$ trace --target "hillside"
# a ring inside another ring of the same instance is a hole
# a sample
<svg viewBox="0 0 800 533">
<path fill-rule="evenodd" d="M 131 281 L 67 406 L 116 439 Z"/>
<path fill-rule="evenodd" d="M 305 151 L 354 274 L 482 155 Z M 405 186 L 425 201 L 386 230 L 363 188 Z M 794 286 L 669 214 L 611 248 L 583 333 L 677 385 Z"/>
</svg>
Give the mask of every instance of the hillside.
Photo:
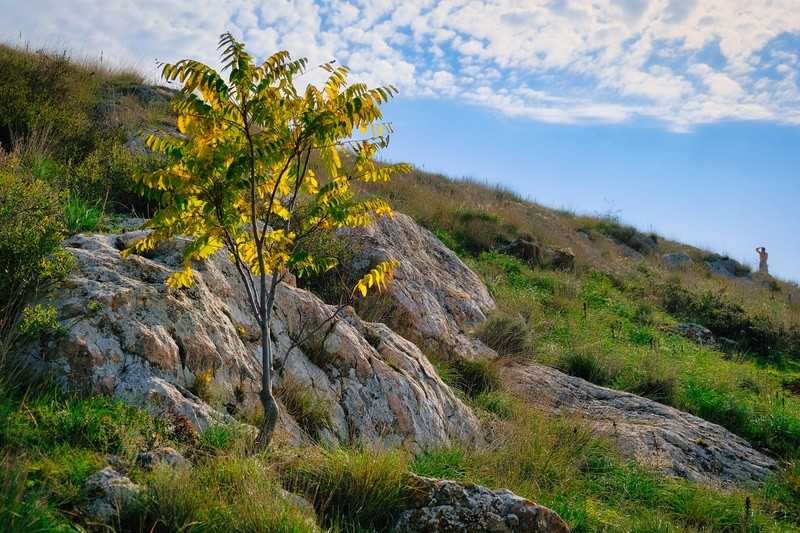
<svg viewBox="0 0 800 533">
<path fill-rule="evenodd" d="M 123 264 L 117 252 L 138 234 L 133 231 L 158 203 L 131 190 L 130 174 L 155 169 L 161 162 L 143 150 L 138 132 L 174 128 L 169 105 L 174 91 L 143 85 L 135 74 L 111 72 L 56 56 L 0 46 L 0 143 L 0 295 L 1 415 L 0 531 L 101 529 L 84 482 L 109 463 L 145 489 L 124 512 L 111 508 L 108 526 L 115 530 L 363 531 L 388 529 L 423 490 L 409 473 L 505 489 L 555 510 L 574 531 L 783 531 L 800 529 L 800 288 L 712 253 L 636 230 L 613 219 L 558 212 L 526 201 L 508 190 L 416 171 L 362 187 L 361 195 L 385 197 L 399 214 L 365 230 L 326 233 L 304 244 L 310 252 L 336 256 L 340 266 L 322 275 L 300 279 L 281 293 L 275 342 L 288 356 L 279 361 L 282 437 L 273 448 L 255 457 L 246 451 L 258 418 L 257 367 L 251 355 L 258 338 L 241 307 L 244 293 L 229 283 L 233 267 L 219 256 L 198 274 L 198 286 L 184 292 L 168 292 L 163 281 L 178 262 L 174 246 Z M 305 329 L 324 326 L 327 306 L 343 303 L 363 270 L 388 256 L 402 260 L 394 284 L 361 300 L 326 333 L 293 345 Z M 192 467 L 146 469 L 138 459 L 140 452 L 166 446 L 180 450 Z M 30 376 L 33 367 L 50 369 L 49 380 Z"/>
</svg>

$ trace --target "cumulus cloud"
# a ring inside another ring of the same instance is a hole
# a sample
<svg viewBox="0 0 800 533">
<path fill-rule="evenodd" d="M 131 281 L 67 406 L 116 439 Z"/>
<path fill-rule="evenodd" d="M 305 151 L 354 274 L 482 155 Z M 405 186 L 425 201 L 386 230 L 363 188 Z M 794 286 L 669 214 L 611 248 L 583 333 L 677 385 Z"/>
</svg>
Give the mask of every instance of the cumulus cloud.
<svg viewBox="0 0 800 533">
<path fill-rule="evenodd" d="M 282 0 L 203 0 L 163 2 L 144 0 L 133 10 L 118 3 L 98 0 L 39 0 L 33 10 L 29 1 L 11 0 L 0 23 L 0 39 L 13 42 L 21 32 L 23 41 L 65 41 L 150 68 L 156 59 L 170 61 L 183 57 L 194 57 L 215 64 L 217 35 L 229 29 L 246 41 L 250 49 L 268 54 L 278 49 L 289 49 L 295 57 L 307 56 L 312 65 L 334 59 L 351 67 L 355 75 L 371 83 L 398 85 L 403 96 L 459 99 L 477 105 L 493 108 L 510 116 L 565 123 L 630 121 L 637 117 L 656 118 L 675 131 L 690 130 L 694 125 L 730 119 L 800 123 L 800 49 L 800 13 L 795 0 L 756 2 L 749 0 L 551 0 L 547 3 L 518 0 Z"/>
</svg>

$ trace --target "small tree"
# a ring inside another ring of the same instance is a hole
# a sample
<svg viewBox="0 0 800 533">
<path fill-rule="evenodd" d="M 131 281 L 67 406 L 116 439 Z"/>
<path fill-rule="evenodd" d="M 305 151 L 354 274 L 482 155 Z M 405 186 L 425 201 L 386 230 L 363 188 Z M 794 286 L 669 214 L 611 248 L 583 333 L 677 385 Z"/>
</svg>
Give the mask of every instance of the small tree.
<svg viewBox="0 0 800 533">
<path fill-rule="evenodd" d="M 389 125 L 379 122 L 382 117 L 379 107 L 397 93 L 394 87 L 367 88 L 364 84 L 346 84 L 347 67 L 319 66 L 330 74 L 321 90 L 311 84 L 300 94 L 294 81 L 306 71 L 306 59 L 292 61 L 288 52 L 278 52 L 259 65 L 228 32 L 219 41 L 227 82 L 213 69 L 195 60 L 185 60 L 163 66 L 163 78 L 184 84 L 173 106 L 178 115 L 178 135 L 150 135 L 146 146 L 167 159 L 164 169 L 136 177 L 143 191 L 155 191 L 160 197 L 162 206 L 147 225 L 153 231 L 123 252 L 123 256 L 152 249 L 160 242 L 181 235 L 194 237 L 183 251 L 183 270 L 172 274 L 167 281 L 174 290 L 193 284 L 192 262 L 206 259 L 222 248 L 226 248 L 246 290 L 249 306 L 261 330 L 263 376 L 260 397 L 266 416 L 255 444 L 258 449 L 270 443 L 278 417 L 278 407 L 272 392 L 273 364 L 270 329 L 276 290 L 287 270 L 304 276 L 334 267 L 336 259 L 315 257 L 296 246 L 316 230 L 369 225 L 375 216 L 392 214 L 389 204 L 379 199 L 359 199 L 350 188 L 354 181 L 388 180 L 395 171 L 407 171 L 408 165 L 376 166 L 371 157 L 388 143 Z M 365 294 L 371 286 L 383 287 L 397 261 L 378 264 L 352 290 Z M 328 177 L 318 180 L 309 165 L 312 154 L 317 152 Z M 358 130 L 362 138 L 352 136 Z"/>
</svg>

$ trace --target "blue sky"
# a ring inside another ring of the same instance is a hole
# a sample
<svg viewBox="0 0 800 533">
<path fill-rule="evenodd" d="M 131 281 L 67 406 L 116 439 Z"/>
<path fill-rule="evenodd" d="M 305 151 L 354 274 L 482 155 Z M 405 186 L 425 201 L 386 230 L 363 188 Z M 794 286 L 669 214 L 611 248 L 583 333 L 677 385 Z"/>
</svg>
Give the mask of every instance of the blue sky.
<svg viewBox="0 0 800 533">
<path fill-rule="evenodd" d="M 282 48 L 315 64 L 334 59 L 351 67 L 353 80 L 396 85 L 401 95 L 385 107 L 386 117 L 394 123 L 395 133 L 386 156 L 455 177 L 465 176 L 503 185 L 543 204 L 584 213 L 615 214 L 625 222 L 754 264 L 756 245 L 768 248 L 771 271 L 782 278 L 800 280 L 800 17 L 798 0 L 755 2 L 748 0 L 439 0 L 267 0 L 121 1 L 117 0 L 6 0 L 0 25 L 0 39 L 8 43 L 69 50 L 76 56 L 135 67 L 156 79 L 156 62 L 191 57 L 216 65 L 218 34 L 229 30 L 245 41 L 253 54 L 264 57 Z"/>
</svg>

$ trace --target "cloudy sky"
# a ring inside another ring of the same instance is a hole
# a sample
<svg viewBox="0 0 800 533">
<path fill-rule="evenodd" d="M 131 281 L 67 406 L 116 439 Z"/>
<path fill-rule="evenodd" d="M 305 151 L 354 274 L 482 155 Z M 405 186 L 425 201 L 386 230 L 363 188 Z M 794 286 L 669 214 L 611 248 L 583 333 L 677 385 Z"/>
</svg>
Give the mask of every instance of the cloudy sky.
<svg viewBox="0 0 800 533">
<path fill-rule="evenodd" d="M 125 1 L 115 0 L 5 0 L 0 27 L 0 40 L 8 43 L 67 50 L 72 54 L 133 66 L 156 79 L 156 62 L 191 57 L 216 65 L 218 34 L 231 30 L 258 57 L 284 49 L 315 64 L 334 59 L 352 68 L 352 79 L 397 86 L 401 95 L 385 108 L 396 132 L 386 156 L 456 177 L 464 176 L 504 185 L 540 203 L 584 213 L 613 214 L 638 227 L 709 248 L 754 265 L 756 246 L 767 246 L 773 274 L 800 281 L 800 3 L 796 0 L 579 0 L 524 1 L 262 0 Z"/>
</svg>

